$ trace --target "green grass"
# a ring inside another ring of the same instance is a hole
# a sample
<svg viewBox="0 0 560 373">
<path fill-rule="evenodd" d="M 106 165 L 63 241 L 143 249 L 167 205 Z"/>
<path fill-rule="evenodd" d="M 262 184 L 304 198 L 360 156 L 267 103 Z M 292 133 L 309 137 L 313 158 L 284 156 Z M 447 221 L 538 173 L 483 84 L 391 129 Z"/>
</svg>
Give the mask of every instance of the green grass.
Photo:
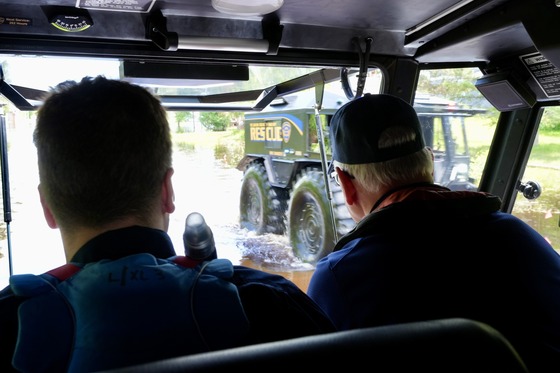
<svg viewBox="0 0 560 373">
<path fill-rule="evenodd" d="M 560 136 L 552 133 L 544 134 L 539 134 L 535 142 L 531 155 L 531 162 L 539 162 L 545 164 L 555 165 L 560 165 Z"/>
<path fill-rule="evenodd" d="M 560 165 L 560 133 L 550 132 L 540 132 L 533 147 L 527 169 L 524 178 L 529 177 L 541 180 L 544 185 L 550 190 L 558 190 L 560 195 L 560 184 L 558 180 L 560 172 L 558 168 Z M 488 118 L 474 118 L 467 118 L 467 135 L 471 157 L 471 166 L 472 174 L 478 181 L 483 169 L 495 129 Z M 558 172 L 551 172 L 551 170 L 557 170 Z"/>
</svg>

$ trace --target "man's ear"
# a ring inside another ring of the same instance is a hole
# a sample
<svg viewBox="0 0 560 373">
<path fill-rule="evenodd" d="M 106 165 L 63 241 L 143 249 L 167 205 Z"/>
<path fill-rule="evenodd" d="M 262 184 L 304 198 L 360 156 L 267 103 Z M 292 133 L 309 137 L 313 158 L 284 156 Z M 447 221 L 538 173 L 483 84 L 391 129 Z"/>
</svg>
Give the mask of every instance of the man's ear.
<svg viewBox="0 0 560 373">
<path fill-rule="evenodd" d="M 347 205 L 353 205 L 356 201 L 357 195 L 357 191 L 352 181 L 352 178 L 345 172 L 338 167 L 336 167 L 336 172 L 338 173 L 339 181 L 345 197 Z"/>
<path fill-rule="evenodd" d="M 174 172 L 174 168 L 169 168 L 165 175 L 162 187 L 162 206 L 163 212 L 168 213 L 172 213 L 175 211 L 174 196 L 174 191 L 172 183 L 172 176 Z"/>
<path fill-rule="evenodd" d="M 49 227 L 53 229 L 57 229 L 58 227 L 57 223 L 43 195 L 41 186 L 39 183 L 38 189 L 40 200 L 40 201 L 43 211 L 45 219 Z"/>
</svg>

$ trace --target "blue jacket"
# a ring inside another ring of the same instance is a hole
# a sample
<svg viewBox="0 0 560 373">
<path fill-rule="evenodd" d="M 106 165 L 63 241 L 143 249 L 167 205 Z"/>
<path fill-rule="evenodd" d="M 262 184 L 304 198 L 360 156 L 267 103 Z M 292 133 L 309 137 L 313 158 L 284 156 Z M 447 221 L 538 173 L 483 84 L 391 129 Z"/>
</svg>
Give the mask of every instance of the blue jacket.
<svg viewBox="0 0 560 373">
<path fill-rule="evenodd" d="M 543 237 L 518 218 L 499 211 L 500 201 L 497 197 L 475 192 L 454 192 L 437 188 L 427 188 L 426 193 L 413 194 L 402 200 L 370 213 L 350 232 L 339 240 L 333 252 L 318 262 L 307 292 L 323 309 L 339 329 L 349 329 L 439 318 L 464 317 L 484 322 L 496 328 L 508 339 L 520 354 L 531 372 L 560 371 L 560 256 Z"/>
<path fill-rule="evenodd" d="M 140 227 L 131 227 L 106 233 L 95 238 L 82 247 L 69 264 L 43 275 L 15 275 L 10 278 L 11 285 L 0 293 L 0 372 L 12 371 L 10 360 L 20 372 L 78 372 L 108 369 L 177 356 L 288 338 L 334 331 L 332 324 L 312 301 L 295 285 L 282 277 L 240 266 L 233 266 L 229 260 L 217 259 L 200 263 L 190 263 L 176 256 L 166 232 Z"/>
</svg>

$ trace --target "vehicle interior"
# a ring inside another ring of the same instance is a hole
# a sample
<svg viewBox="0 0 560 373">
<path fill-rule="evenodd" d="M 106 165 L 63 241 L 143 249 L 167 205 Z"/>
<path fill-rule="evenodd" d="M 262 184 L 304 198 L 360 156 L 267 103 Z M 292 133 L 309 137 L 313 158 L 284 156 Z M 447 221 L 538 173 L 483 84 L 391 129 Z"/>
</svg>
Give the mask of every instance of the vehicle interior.
<svg viewBox="0 0 560 373">
<path fill-rule="evenodd" d="M 524 174 L 544 110 L 560 105 L 560 2 L 553 0 L 349 0 L 345 1 L 297 0 L 105 0 L 0 0 L 0 61 L 14 61 L 1 64 L 0 95 L 21 112 L 36 111 L 52 83 L 22 80 L 15 72 L 22 60 L 33 60 L 32 71 L 47 79 L 63 67 L 47 63 L 50 59 L 63 58 L 78 66 L 88 61 L 101 65 L 111 63 L 115 77 L 154 88 L 168 111 L 259 112 L 275 100 L 308 89 L 315 89 L 316 107 L 320 111 L 325 85 L 339 84 L 350 99 L 368 92 L 369 72 L 374 69 L 382 75 L 377 90 L 414 102 L 422 73 L 442 69 L 475 68 L 479 74 L 472 85 L 498 113 L 487 157 L 476 183 L 479 190 L 498 195 L 502 200 L 502 211 L 512 212 L 519 194 L 530 200 L 545 192 L 536 183 L 525 179 Z M 560 235 L 560 211 L 555 196 L 552 200 L 552 241 L 557 245 Z M 290 68 L 290 75 L 266 74 L 272 68 Z M 264 70 L 265 74 L 256 79 L 252 68 Z M 184 371 L 187 366 L 166 371 Z M 296 345 L 305 350 L 307 343 Z"/>
</svg>

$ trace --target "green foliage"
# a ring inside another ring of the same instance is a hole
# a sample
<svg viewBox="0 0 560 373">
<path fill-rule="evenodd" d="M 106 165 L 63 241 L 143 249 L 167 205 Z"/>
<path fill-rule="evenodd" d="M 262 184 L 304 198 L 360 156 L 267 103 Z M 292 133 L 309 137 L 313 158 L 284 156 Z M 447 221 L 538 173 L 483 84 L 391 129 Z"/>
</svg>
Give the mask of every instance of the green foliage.
<svg viewBox="0 0 560 373">
<path fill-rule="evenodd" d="M 243 158 L 244 154 L 245 146 L 245 138 L 244 129 L 234 128 L 227 132 L 227 136 L 223 137 L 220 142 L 215 149 L 215 154 L 217 159 L 218 153 L 217 149 L 220 145 L 223 150 L 222 156 L 220 157 L 224 163 L 233 167 L 236 167 L 239 161 Z"/>
<path fill-rule="evenodd" d="M 212 132 L 191 132 L 173 135 L 173 140 L 176 150 L 186 153 L 191 153 L 203 149 L 213 149 L 215 159 L 230 167 L 235 167 L 244 154 L 244 129 L 235 128 L 233 126 L 224 131 Z"/>
<path fill-rule="evenodd" d="M 239 161 L 243 156 L 244 150 L 244 142 L 232 138 L 230 139 L 225 139 L 225 142 L 218 142 L 214 147 L 214 155 L 215 159 L 220 160 L 226 165 L 231 167 L 235 167 Z"/>
<path fill-rule="evenodd" d="M 560 131 L 560 107 L 546 107 L 546 115 L 543 115 L 540 125 L 540 129 L 545 132 L 556 132 Z"/>
<path fill-rule="evenodd" d="M 175 120 L 177 124 L 177 127 L 176 132 L 179 133 L 183 133 L 184 131 L 184 127 L 183 129 L 182 123 L 187 121 L 193 118 L 193 113 L 191 112 L 178 111 L 174 113 L 175 115 Z"/>
<path fill-rule="evenodd" d="M 465 68 L 461 69 L 449 69 L 427 70 L 422 71 L 420 76 L 417 91 L 439 97 L 443 97 L 473 107 L 489 106 L 486 100 L 481 99 L 481 94 L 476 88 L 474 84 L 481 75 L 480 69 L 475 68 Z"/>
<path fill-rule="evenodd" d="M 182 141 L 175 141 L 176 146 L 179 151 L 186 153 L 192 153 L 196 151 L 196 144 L 192 142 Z"/>
<path fill-rule="evenodd" d="M 230 116 L 228 113 L 214 112 L 203 112 L 200 116 L 200 121 L 202 126 L 211 131 L 225 131 L 230 123 Z"/>
<path fill-rule="evenodd" d="M 540 135 L 538 140 L 540 143 L 532 149 L 531 156 L 531 161 L 538 162 L 544 164 L 553 164 L 557 161 L 560 154 L 560 142 L 558 142 L 560 138 L 556 137 Z M 557 143 L 548 143 L 553 137 L 557 139 Z M 547 141 L 547 143 L 542 142 Z"/>
<path fill-rule="evenodd" d="M 316 115 L 309 115 L 308 119 L 309 133 L 309 150 L 315 152 L 320 152 L 319 143 L 319 135 L 317 130 Z M 323 130 L 322 131 L 325 148 L 330 155 L 330 140 L 328 130 L 327 122 L 328 120 L 326 114 L 321 114 L 320 119 L 322 126 Z"/>
</svg>

